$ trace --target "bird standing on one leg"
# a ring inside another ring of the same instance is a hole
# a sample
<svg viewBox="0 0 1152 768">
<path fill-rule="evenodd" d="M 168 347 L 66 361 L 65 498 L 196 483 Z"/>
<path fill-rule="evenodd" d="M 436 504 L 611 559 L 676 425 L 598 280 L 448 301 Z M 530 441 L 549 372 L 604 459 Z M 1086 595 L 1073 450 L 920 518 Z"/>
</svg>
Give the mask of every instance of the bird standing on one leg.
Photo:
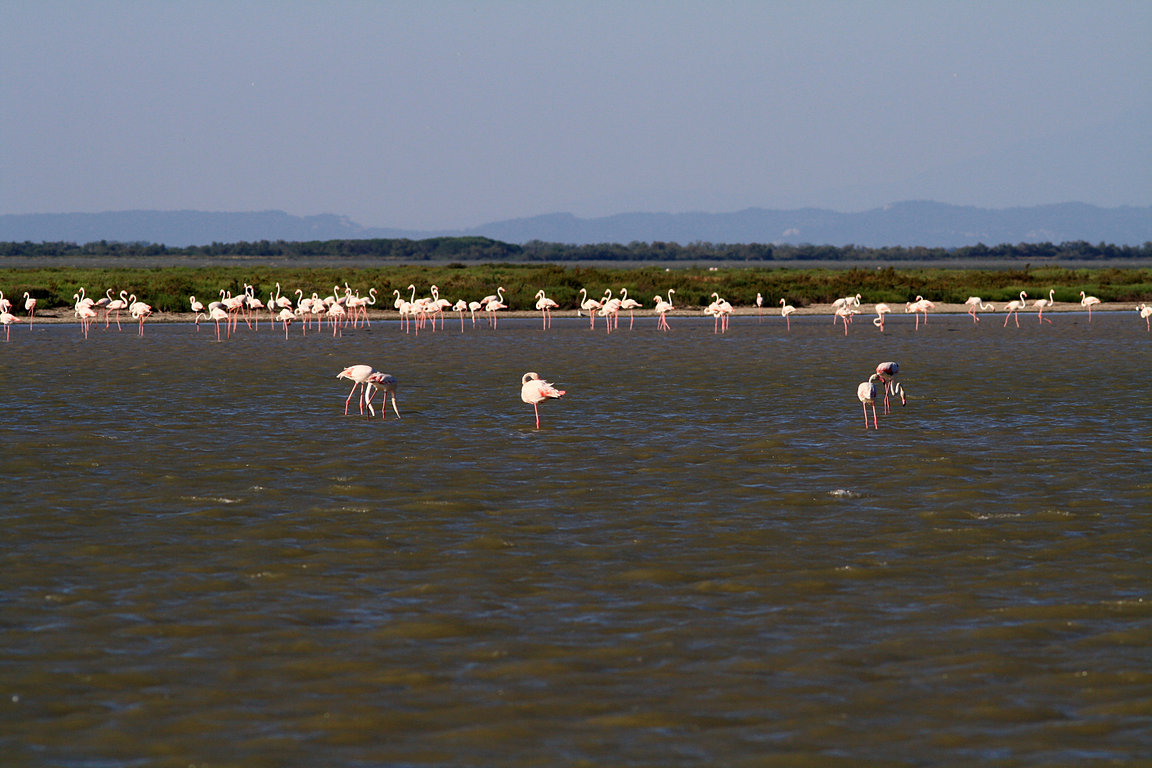
<svg viewBox="0 0 1152 768">
<path fill-rule="evenodd" d="M 547 399 L 557 399 L 564 396 L 567 392 L 555 388 L 552 384 L 540 378 L 536 372 L 527 372 L 522 377 L 522 383 L 521 398 L 523 402 L 533 405 L 536 417 L 536 429 L 540 428 L 538 404 Z"/>
</svg>

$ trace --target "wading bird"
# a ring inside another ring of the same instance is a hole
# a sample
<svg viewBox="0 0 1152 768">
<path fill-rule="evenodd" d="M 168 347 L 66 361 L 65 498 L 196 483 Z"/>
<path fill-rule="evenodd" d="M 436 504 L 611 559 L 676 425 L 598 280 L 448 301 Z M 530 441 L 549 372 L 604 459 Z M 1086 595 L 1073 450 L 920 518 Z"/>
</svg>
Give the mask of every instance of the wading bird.
<svg viewBox="0 0 1152 768">
<path fill-rule="evenodd" d="M 881 333 L 884 331 L 885 315 L 891 312 L 891 309 L 889 305 L 885 303 L 877 303 L 874 308 L 878 316 L 872 320 L 873 324 L 880 329 Z"/>
<path fill-rule="evenodd" d="M 338 379 L 348 379 L 353 381 L 354 385 L 346 400 L 346 404 L 345 415 L 348 415 L 348 410 L 351 398 L 356 392 L 358 388 L 365 387 L 365 397 L 361 399 L 360 406 L 360 413 L 363 414 L 364 408 L 364 402 L 367 398 L 366 393 L 366 388 L 369 381 L 372 376 L 377 373 L 372 366 L 363 364 L 348 366 L 340 372 L 336 377 Z"/>
<path fill-rule="evenodd" d="M 398 420 L 401 418 L 397 407 L 396 396 L 398 385 L 397 380 L 390 374 L 378 372 L 374 372 L 368 376 L 365 384 L 364 401 L 368 406 L 371 416 L 375 416 L 372 401 L 376 391 L 383 391 L 382 414 L 382 420 L 386 420 L 386 410 L 388 402 L 388 395 L 391 394 L 391 401 Z"/>
<path fill-rule="evenodd" d="M 1152 308 L 1143 303 L 1141 303 L 1137 308 L 1140 317 L 1146 321 L 1146 328 L 1148 331 L 1152 331 Z"/>
<path fill-rule="evenodd" d="M 1043 312 L 1046 307 L 1054 306 L 1054 289 L 1050 289 L 1049 296 L 1048 298 L 1041 298 L 1036 300 L 1033 305 L 1034 308 L 1038 309 L 1038 317 L 1040 322 L 1048 322 L 1051 324 L 1051 320 L 1043 317 Z"/>
<path fill-rule="evenodd" d="M 779 302 L 781 305 L 780 315 L 786 319 L 786 327 L 790 332 L 790 315 L 796 311 L 796 308 L 792 305 L 788 305 L 785 299 L 781 298 Z"/>
<path fill-rule="evenodd" d="M 880 375 L 875 373 L 870 376 L 869 380 L 858 385 L 857 395 L 862 405 L 864 411 L 865 429 L 868 429 L 868 406 L 872 405 L 872 411 L 873 425 L 874 429 L 878 429 L 878 423 L 875 408 L 875 399 L 877 394 L 876 383 L 882 380 Z"/>
<path fill-rule="evenodd" d="M 976 312 L 981 311 L 995 310 L 994 305 L 990 304 L 984 304 L 981 298 L 977 296 L 970 296 L 965 300 L 965 305 L 969 307 L 968 313 L 973 319 L 974 323 L 978 323 L 979 319 Z"/>
<path fill-rule="evenodd" d="M 540 428 L 538 404 L 547 399 L 557 399 L 565 395 L 566 391 L 557 389 L 550 383 L 541 379 L 536 372 L 527 372 L 522 377 L 521 399 L 525 403 L 533 405 L 536 418 L 536 429 Z"/>
<path fill-rule="evenodd" d="M 1084 291 L 1080 291 L 1081 298 L 1081 305 L 1088 309 L 1090 323 L 1091 323 L 1092 311 L 1093 306 L 1100 304 L 1100 300 L 1096 297 L 1086 295 Z"/>
<path fill-rule="evenodd" d="M 1025 308 L 1025 299 L 1027 295 L 1022 289 L 1019 293 L 1019 299 L 1010 301 L 1005 307 L 1007 313 L 1005 318 L 1004 327 L 1006 327 L 1009 317 L 1015 317 L 1017 327 L 1019 327 L 1018 314 L 1018 310 Z"/>
<path fill-rule="evenodd" d="M 674 309 L 672 301 L 672 296 L 674 289 L 667 290 L 667 301 L 659 295 L 653 296 L 654 306 L 654 311 L 658 316 L 658 329 L 666 331 L 670 329 L 666 319 L 666 313 Z"/>
</svg>

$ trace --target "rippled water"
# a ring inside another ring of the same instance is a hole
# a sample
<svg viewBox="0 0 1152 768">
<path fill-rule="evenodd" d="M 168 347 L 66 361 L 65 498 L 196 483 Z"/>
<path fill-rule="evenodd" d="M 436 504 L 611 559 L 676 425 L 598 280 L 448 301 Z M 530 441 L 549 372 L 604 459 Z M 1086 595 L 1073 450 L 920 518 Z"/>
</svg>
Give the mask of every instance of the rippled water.
<svg viewBox="0 0 1152 768">
<path fill-rule="evenodd" d="M 650 316 L 610 336 L 571 318 L 543 334 L 534 320 L 502 320 L 499 328 L 404 335 L 393 322 L 332 336 L 245 329 L 227 343 L 187 325 L 148 325 L 145 337 L 96 329 L 86 342 L 76 326 L 17 326 L 1 349 L 0 750 L 5 765 L 101 766 L 172 765 L 768 765 L 1137 763 L 1152 758 L 1152 457 L 1151 339 L 1132 312 L 1121 315 L 1061 315 L 1042 329 L 934 316 L 927 330 L 892 321 L 883 336 L 861 321 L 847 338 L 825 318 L 735 319 L 728 335 L 713 335 L 711 321 L 673 316 L 673 333 L 657 334 Z M 368 363 L 399 378 L 401 421 L 343 416 L 348 386 L 334 375 L 350 363 Z M 898 360 L 910 403 L 865 432 L 855 388 L 880 360 Z M 570 394 L 541 406 L 541 431 L 518 396 L 521 373 L 534 369 Z"/>
</svg>

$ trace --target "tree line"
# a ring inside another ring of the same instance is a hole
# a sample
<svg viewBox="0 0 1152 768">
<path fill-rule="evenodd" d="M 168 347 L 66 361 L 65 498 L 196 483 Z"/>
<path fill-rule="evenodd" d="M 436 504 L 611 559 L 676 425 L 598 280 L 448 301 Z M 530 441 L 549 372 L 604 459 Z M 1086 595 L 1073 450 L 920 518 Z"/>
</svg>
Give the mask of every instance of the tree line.
<svg viewBox="0 0 1152 768">
<path fill-rule="evenodd" d="M 1152 241 L 1136 246 L 1084 242 L 1003 244 L 992 246 L 981 244 L 957 248 L 832 246 L 828 245 L 750 244 L 643 242 L 578 245 L 531 241 L 520 246 L 482 237 L 442 237 L 419 240 L 401 239 L 361 239 L 310 241 L 256 241 L 176 247 L 150 243 L 130 243 L 103 240 L 80 244 L 69 242 L 0 242 L 0 258 L 38 259 L 186 259 L 207 260 L 217 259 L 307 261 L 312 259 L 341 260 L 376 260 L 395 263 L 458 261 L 465 262 L 554 262 L 587 261 L 650 262 L 802 262 L 806 261 L 889 262 L 1000 260 L 1015 261 L 1108 261 L 1152 258 Z"/>
</svg>

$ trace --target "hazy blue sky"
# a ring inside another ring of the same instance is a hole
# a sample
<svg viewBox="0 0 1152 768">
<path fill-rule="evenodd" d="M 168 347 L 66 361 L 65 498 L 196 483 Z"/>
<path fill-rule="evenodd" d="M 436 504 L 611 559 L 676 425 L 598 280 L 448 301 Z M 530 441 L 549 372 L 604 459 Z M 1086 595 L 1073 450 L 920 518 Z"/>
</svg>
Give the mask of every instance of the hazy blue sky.
<svg viewBox="0 0 1152 768">
<path fill-rule="evenodd" d="M 1152 204 L 1152 1 L 1014 2 L 337 2 L 71 2 L 0 0 L 0 213 L 81 212 L 134 209 L 233 211 L 280 209 L 299 215 L 341 213 L 364 225 L 420 228 L 469 226 L 492 220 L 563 211 L 589 217 L 632 211 L 717 211 L 810 205 L 850 211 L 912 198 L 999 208 L 1075 200 L 1106 206 Z"/>
</svg>

